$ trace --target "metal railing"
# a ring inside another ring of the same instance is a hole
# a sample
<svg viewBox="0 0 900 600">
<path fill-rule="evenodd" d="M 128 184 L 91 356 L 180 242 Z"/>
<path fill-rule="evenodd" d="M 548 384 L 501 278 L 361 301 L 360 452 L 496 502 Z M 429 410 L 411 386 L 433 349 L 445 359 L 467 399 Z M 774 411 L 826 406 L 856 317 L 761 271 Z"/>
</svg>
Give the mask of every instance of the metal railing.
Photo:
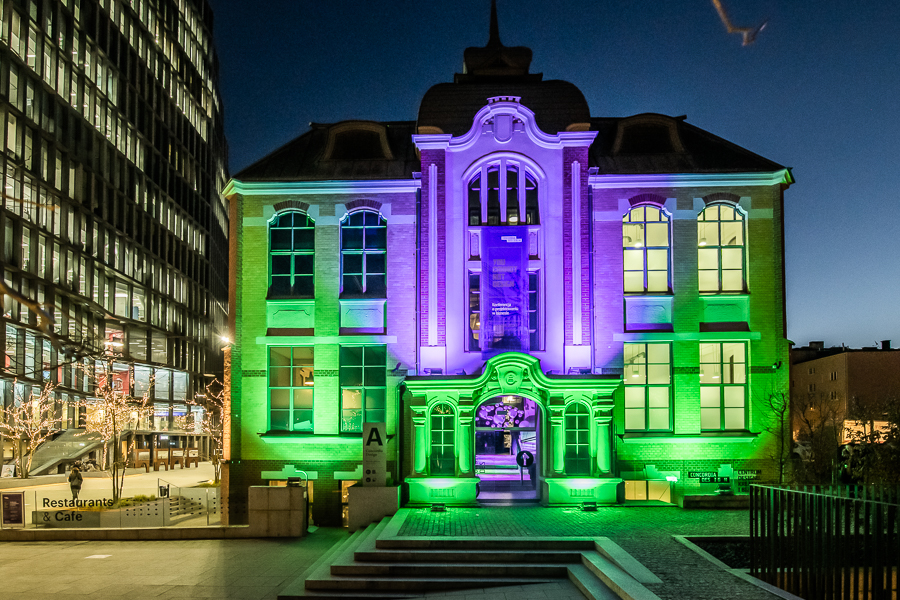
<svg viewBox="0 0 900 600">
<path fill-rule="evenodd" d="M 807 600 L 859 599 L 864 600 L 900 600 L 898 589 L 898 572 L 900 568 L 900 489 L 868 486 L 770 486 L 752 485 L 750 491 L 751 575 Z"/>
</svg>

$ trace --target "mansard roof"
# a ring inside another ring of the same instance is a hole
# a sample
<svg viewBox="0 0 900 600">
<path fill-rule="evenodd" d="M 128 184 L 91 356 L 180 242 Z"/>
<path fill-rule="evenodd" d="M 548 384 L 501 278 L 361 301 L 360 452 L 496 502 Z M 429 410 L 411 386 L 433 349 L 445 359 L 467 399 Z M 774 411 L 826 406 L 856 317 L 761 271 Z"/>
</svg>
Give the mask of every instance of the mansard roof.
<svg viewBox="0 0 900 600">
<path fill-rule="evenodd" d="M 684 116 L 676 117 L 650 113 L 623 118 L 591 118 L 591 131 L 599 131 L 589 150 L 590 166 L 598 168 L 599 173 L 618 174 L 634 174 L 770 172 L 780 170 L 785 167 L 689 123 Z"/>
<path fill-rule="evenodd" d="M 684 118 L 655 114 L 644 114 L 623 118 L 600 117 L 590 118 L 576 111 L 567 112 L 547 101 L 543 107 L 529 103 L 524 93 L 521 104 L 535 110 L 537 123 L 543 131 L 555 133 L 567 129 L 554 124 L 583 122 L 599 133 L 590 148 L 590 167 L 597 167 L 600 174 L 632 174 L 769 172 L 784 169 L 780 165 L 689 123 Z M 415 122 L 389 122 L 347 121 L 335 124 L 312 124 L 309 131 L 234 175 L 234 179 L 245 181 L 409 180 L 414 172 L 422 169 L 411 136 L 422 128 Z M 463 135 L 471 128 L 474 114 L 487 103 L 482 93 L 518 93 L 529 91 L 507 84 L 490 90 L 478 85 L 480 101 L 474 96 L 463 98 L 465 106 L 444 117 L 442 132 Z M 557 82 L 570 86 L 581 96 L 580 90 L 564 82 Z"/>
<path fill-rule="evenodd" d="M 310 124 L 310 130 L 235 174 L 232 178 L 243 181 L 294 181 L 410 179 L 414 170 L 419 171 L 419 162 L 412 139 L 415 129 L 414 122 L 392 122 L 346 121 L 335 124 Z"/>
</svg>

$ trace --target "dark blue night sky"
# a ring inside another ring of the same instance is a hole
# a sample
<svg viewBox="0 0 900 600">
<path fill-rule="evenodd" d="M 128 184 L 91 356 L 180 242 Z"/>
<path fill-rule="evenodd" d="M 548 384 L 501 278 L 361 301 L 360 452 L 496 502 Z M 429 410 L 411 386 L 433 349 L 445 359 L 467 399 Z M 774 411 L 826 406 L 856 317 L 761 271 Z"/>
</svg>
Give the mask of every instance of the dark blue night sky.
<svg viewBox="0 0 900 600">
<path fill-rule="evenodd" d="M 900 3 L 884 1 L 808 0 L 723 0 L 735 25 L 756 26 L 766 18 L 770 21 L 753 46 L 742 47 L 740 35 L 728 35 L 710 0 L 608 0 L 553 2 L 498 0 L 501 39 L 506 46 L 524 45 L 534 49 L 532 72 L 543 72 L 545 79 L 568 79 L 584 92 L 593 116 L 625 116 L 645 112 L 687 115 L 690 122 L 793 169 L 797 183 L 786 192 L 786 249 L 789 338 L 801 345 L 813 340 L 859 347 L 887 338 L 900 345 L 900 37 Z M 348 119 L 415 120 L 420 98 L 432 84 L 449 81 L 461 68 L 464 47 L 485 45 L 488 35 L 489 0 L 446 0 L 441 2 L 285 1 L 212 0 L 232 174 L 307 130 L 308 122 L 334 122 Z"/>
</svg>

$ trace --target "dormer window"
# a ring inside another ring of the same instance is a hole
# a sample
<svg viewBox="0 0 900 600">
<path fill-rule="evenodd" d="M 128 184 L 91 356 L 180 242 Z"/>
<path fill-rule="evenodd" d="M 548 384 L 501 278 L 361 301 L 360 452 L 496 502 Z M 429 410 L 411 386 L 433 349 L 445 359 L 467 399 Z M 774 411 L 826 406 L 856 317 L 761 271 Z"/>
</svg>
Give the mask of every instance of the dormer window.
<svg viewBox="0 0 900 600">
<path fill-rule="evenodd" d="M 536 179 L 515 162 L 502 159 L 497 162 L 484 165 L 468 182 L 468 213 L 470 226 L 487 226 L 535 224 L 539 223 L 538 188 Z"/>
</svg>

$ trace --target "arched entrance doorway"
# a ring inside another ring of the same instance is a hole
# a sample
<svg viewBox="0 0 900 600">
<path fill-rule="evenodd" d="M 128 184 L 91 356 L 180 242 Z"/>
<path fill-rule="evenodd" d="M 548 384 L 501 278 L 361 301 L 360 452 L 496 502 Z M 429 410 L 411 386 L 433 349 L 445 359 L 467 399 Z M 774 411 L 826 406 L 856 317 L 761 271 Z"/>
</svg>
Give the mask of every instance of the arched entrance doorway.
<svg viewBox="0 0 900 600">
<path fill-rule="evenodd" d="M 546 505 L 569 505 L 591 500 L 615 504 L 622 481 L 612 473 L 612 416 L 615 390 L 621 383 L 621 376 L 561 376 L 544 374 L 536 357 L 509 351 L 489 359 L 479 374 L 447 377 L 411 376 L 405 379 L 404 410 L 408 410 L 410 459 L 404 472 L 411 506 L 439 503 L 467 507 L 494 497 L 500 500 L 539 500 Z M 527 449 L 534 443 L 535 472 L 511 466 L 520 449 Z M 515 417 L 510 419 L 510 407 L 516 407 Z M 521 406 L 522 418 L 515 424 Z M 530 487 L 536 479 L 538 490 Z"/>
<path fill-rule="evenodd" d="M 531 399 L 518 395 L 501 395 L 487 400 L 476 409 L 474 417 L 474 441 L 475 475 L 480 479 L 478 500 L 483 501 L 524 501 L 539 499 L 538 473 L 540 462 L 540 407 Z"/>
</svg>

